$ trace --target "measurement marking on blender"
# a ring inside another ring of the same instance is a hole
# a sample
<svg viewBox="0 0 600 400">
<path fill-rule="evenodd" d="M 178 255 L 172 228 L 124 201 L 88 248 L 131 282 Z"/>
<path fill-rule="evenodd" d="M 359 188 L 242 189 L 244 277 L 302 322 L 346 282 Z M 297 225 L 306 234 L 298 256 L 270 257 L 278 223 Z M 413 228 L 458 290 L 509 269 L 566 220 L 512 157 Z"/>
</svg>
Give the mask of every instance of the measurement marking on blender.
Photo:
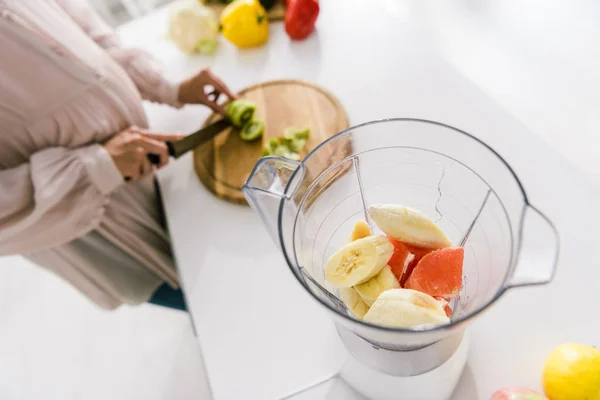
<svg viewBox="0 0 600 400">
<path fill-rule="evenodd" d="M 364 216 L 365 217 L 365 221 L 371 226 L 367 208 L 365 199 L 363 186 L 359 167 L 359 161 L 357 156 L 354 156 L 352 159 L 354 171 L 356 176 L 359 189 L 360 198 L 362 203 Z"/>
<path fill-rule="evenodd" d="M 463 248 L 470 235 L 484 208 L 488 200 L 491 193 L 491 189 L 488 189 L 488 190 L 484 199 L 475 217 L 464 236 L 460 242 L 459 246 Z"/>
</svg>

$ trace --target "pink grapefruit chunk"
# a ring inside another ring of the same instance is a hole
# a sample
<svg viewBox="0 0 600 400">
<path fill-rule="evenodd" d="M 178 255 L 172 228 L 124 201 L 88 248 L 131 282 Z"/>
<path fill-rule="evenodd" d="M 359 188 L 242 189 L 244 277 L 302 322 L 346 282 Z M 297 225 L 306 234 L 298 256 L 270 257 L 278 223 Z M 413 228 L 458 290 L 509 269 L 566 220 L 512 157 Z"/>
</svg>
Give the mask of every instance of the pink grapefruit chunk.
<svg viewBox="0 0 600 400">
<path fill-rule="evenodd" d="M 406 273 L 407 269 L 414 258 L 414 256 L 409 252 L 407 247 L 404 243 L 394 239 L 388 236 L 388 240 L 391 242 L 394 247 L 394 252 L 392 256 L 388 262 L 388 264 L 395 277 L 400 281 L 401 277 Z"/>
<path fill-rule="evenodd" d="M 434 251 L 424 256 L 415 267 L 405 284 L 405 288 L 416 290 L 433 296 L 446 297 L 452 297 L 457 295 L 462 288 L 462 278 L 464 254 L 464 249 L 460 247 L 451 247 Z"/>
<path fill-rule="evenodd" d="M 419 247 L 405 243 L 406 248 L 413 256 L 413 258 L 402 277 L 400 279 L 401 286 L 404 287 L 405 284 L 413 270 L 422 258 L 427 254 L 431 253 L 434 250 Z"/>
<path fill-rule="evenodd" d="M 451 307 L 449 305 L 449 301 L 446 299 L 442 297 L 436 296 L 437 297 L 433 297 L 442 305 L 447 316 L 450 318 L 452 317 L 453 311 Z"/>
</svg>

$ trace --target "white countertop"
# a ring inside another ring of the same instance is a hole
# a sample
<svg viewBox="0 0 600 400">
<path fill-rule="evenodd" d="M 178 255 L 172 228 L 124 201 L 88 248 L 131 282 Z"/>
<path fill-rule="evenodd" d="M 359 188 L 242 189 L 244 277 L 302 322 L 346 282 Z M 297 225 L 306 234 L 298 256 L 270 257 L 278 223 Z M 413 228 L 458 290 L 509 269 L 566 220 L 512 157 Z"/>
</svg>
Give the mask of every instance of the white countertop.
<svg viewBox="0 0 600 400">
<path fill-rule="evenodd" d="M 598 69 L 588 68 L 597 58 L 574 70 L 579 74 L 572 82 L 586 80 L 591 88 L 564 86 L 564 93 L 571 108 L 562 109 L 562 103 L 540 89 L 546 74 L 531 74 L 530 81 L 522 81 L 526 56 L 510 59 L 510 48 L 491 34 L 481 11 L 462 5 L 452 9 L 447 5 L 432 12 L 423 2 L 332 0 L 322 3 L 317 32 L 304 42 L 290 43 L 280 23 L 273 24 L 267 47 L 239 52 L 223 40 L 218 56 L 211 57 L 185 57 L 163 38 L 167 15 L 164 9 L 121 28 L 123 42 L 149 50 L 164 63 L 169 77 L 178 80 L 208 65 L 236 91 L 259 81 L 282 78 L 299 78 L 313 81 L 336 93 L 346 108 L 352 125 L 374 119 L 406 116 L 427 118 L 448 123 L 476 135 L 496 149 L 513 166 L 524 185 L 532 203 L 546 213 L 557 224 L 562 240 L 559 270 L 553 283 L 545 287 L 512 290 L 470 327 L 472 342 L 467 367 L 454 399 L 485 399 L 501 386 L 524 385 L 539 390 L 542 362 L 552 348 L 567 340 L 600 346 L 600 323 L 594 318 L 600 283 L 600 250 L 592 233 L 600 218 L 594 207 L 600 200 L 600 190 L 581 170 L 598 175 L 600 166 L 590 157 L 598 143 L 592 131 L 598 108 Z M 189 154 L 159 174 L 167 215 L 181 277 L 202 349 L 215 399 L 276 399 L 324 378 L 338 369 L 344 353 L 327 315 L 301 290 L 252 210 L 218 200 L 197 181 Z M 209 113 L 201 107 L 187 107 L 180 111 L 157 105 L 147 105 L 152 128 L 188 132 L 197 128 Z M 567 137 L 558 127 L 542 139 L 530 130 L 547 126 L 572 127 Z M 544 113 L 532 112 L 531 100 L 544 105 Z M 506 16 L 487 3 L 489 14 Z M 548 70 L 558 71 L 553 62 Z M 527 127 L 515 117 L 527 120 Z"/>
</svg>

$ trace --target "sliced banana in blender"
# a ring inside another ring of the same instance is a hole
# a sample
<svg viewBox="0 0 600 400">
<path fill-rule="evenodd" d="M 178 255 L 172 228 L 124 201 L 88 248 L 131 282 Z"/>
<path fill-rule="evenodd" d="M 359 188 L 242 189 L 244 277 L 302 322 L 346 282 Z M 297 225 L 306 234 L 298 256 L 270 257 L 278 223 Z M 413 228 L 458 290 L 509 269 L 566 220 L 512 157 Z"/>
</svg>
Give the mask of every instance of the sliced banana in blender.
<svg viewBox="0 0 600 400">
<path fill-rule="evenodd" d="M 400 285 L 398 280 L 393 273 L 389 266 L 385 266 L 376 276 L 365 282 L 354 286 L 354 290 L 358 293 L 364 302 L 370 307 L 382 293 L 389 289 L 400 288 Z"/>
<path fill-rule="evenodd" d="M 425 248 L 438 249 L 448 247 L 452 245 L 448 238 L 435 222 L 418 210 L 408 207 L 392 204 L 377 204 L 369 207 L 368 212 L 372 219 L 381 230 L 387 235 L 402 242 Z"/>
<path fill-rule="evenodd" d="M 367 237 L 372 235 L 371 229 L 367 222 L 366 222 L 362 220 L 358 220 L 355 224 L 352 232 L 350 240 L 351 242 L 360 239 Z"/>
<path fill-rule="evenodd" d="M 348 288 L 340 288 L 340 297 L 341 299 L 351 312 L 351 313 L 359 319 L 362 319 L 369 309 L 369 306 L 366 304 L 355 290 L 354 288 L 350 287 Z"/>
<path fill-rule="evenodd" d="M 327 262 L 325 268 L 325 278 L 333 285 L 339 288 L 346 287 L 350 287 L 366 281 L 378 274 L 382 268 L 386 266 L 394 251 L 394 247 L 385 236 L 380 236 L 379 235 L 362 238 L 347 244 L 340 250 L 331 256 Z"/>
<path fill-rule="evenodd" d="M 384 292 L 378 297 L 364 317 L 363 320 L 372 324 L 400 328 L 415 327 L 423 325 L 441 324 L 448 323 L 449 319 L 440 303 L 430 296 L 426 294 L 410 289 L 392 289 Z"/>
</svg>

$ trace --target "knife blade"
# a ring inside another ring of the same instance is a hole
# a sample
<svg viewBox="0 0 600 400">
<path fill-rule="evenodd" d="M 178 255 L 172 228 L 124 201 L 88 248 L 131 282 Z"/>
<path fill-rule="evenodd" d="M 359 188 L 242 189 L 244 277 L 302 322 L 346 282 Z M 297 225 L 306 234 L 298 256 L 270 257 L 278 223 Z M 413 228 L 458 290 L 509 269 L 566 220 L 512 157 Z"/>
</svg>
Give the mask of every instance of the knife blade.
<svg viewBox="0 0 600 400">
<path fill-rule="evenodd" d="M 168 148 L 169 155 L 175 158 L 178 158 L 189 151 L 194 149 L 203 143 L 213 138 L 225 129 L 231 125 L 230 120 L 223 118 L 205 127 L 204 127 L 180 140 L 176 141 L 169 141 L 165 142 Z M 160 159 L 158 155 L 154 154 L 148 154 L 148 158 L 152 164 L 156 164 L 160 163 Z"/>
</svg>

